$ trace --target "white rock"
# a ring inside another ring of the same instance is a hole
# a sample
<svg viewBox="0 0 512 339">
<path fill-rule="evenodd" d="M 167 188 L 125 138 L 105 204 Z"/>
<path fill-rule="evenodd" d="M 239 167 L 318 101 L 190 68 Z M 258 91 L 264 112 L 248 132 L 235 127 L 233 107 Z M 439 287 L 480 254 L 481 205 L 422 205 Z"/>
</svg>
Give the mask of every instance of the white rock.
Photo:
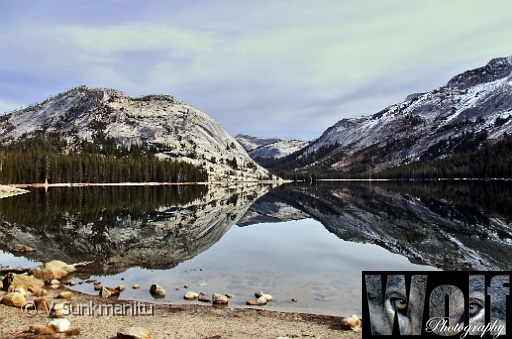
<svg viewBox="0 0 512 339">
<path fill-rule="evenodd" d="M 14 287 L 14 291 L 13 289 L 12 292 L 16 292 L 22 294 L 22 295 L 26 295 L 28 291 L 29 290 L 25 287 L 20 286 L 15 288 Z"/>
<path fill-rule="evenodd" d="M 357 315 L 351 315 L 353 316 L 343 318 L 340 324 L 342 329 L 348 330 L 359 331 L 361 328 L 361 321 L 358 317 Z"/>
<path fill-rule="evenodd" d="M 68 330 L 70 326 L 70 322 L 68 319 L 64 318 L 58 318 L 60 319 L 55 319 L 49 322 L 48 325 L 54 328 L 56 332 L 60 333 Z"/>
<path fill-rule="evenodd" d="M 256 301 L 258 304 L 259 305 L 265 305 L 267 302 L 266 298 L 264 296 L 260 296 Z"/>
<path fill-rule="evenodd" d="M 263 294 L 261 297 L 265 298 L 266 301 L 269 302 L 267 301 L 272 301 L 273 298 L 272 297 L 270 294 Z"/>
<path fill-rule="evenodd" d="M 122 328 L 121 329 L 117 331 L 117 338 L 120 339 L 124 339 L 128 338 L 133 339 L 149 339 L 153 338 L 150 332 L 146 329 L 142 327 L 134 326 Z"/>
</svg>

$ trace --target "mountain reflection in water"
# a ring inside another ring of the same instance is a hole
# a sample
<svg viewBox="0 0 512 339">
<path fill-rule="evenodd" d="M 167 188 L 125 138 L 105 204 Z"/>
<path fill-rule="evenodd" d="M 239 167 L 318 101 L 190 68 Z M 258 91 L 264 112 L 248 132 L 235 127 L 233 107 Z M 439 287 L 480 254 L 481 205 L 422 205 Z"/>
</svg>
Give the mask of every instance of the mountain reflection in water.
<svg viewBox="0 0 512 339">
<path fill-rule="evenodd" d="M 288 184 L 274 188 L 260 185 L 227 187 L 215 186 L 100 187 L 35 189 L 29 194 L 0 199 L 0 249 L 7 252 L 15 243 L 31 247 L 37 251 L 24 254 L 26 258 L 39 262 L 57 259 L 71 263 L 89 261 L 94 262 L 79 271 L 77 278 L 116 276 L 122 274 L 126 284 L 132 281 L 167 281 L 170 289 L 186 279 L 200 289 L 211 289 L 244 294 L 243 300 L 233 301 L 234 306 L 242 306 L 252 290 L 267 289 L 288 297 L 297 297 L 303 301 L 297 305 L 277 299 L 273 304 L 278 309 L 338 313 L 340 306 L 336 299 L 343 298 L 346 312 L 356 313 L 360 308 L 360 270 L 512 270 L 511 193 L 510 184 L 505 182 L 441 182 L 411 183 L 371 182 L 367 183 L 322 183 L 310 185 Z M 145 300 L 133 291 L 126 291 L 122 297 Z"/>
<path fill-rule="evenodd" d="M 430 266 L 445 270 L 512 270 L 512 199 L 511 182 L 488 182 L 410 182 L 326 183 L 315 185 L 291 185 L 279 188 L 262 197 L 254 204 L 239 224 L 246 225 L 263 220 L 267 222 L 277 222 L 299 217 L 312 218 L 322 223 L 326 229 L 335 234 L 341 239 L 353 242 L 376 244 L 393 253 L 397 253 L 407 258 L 413 263 Z"/>
</svg>

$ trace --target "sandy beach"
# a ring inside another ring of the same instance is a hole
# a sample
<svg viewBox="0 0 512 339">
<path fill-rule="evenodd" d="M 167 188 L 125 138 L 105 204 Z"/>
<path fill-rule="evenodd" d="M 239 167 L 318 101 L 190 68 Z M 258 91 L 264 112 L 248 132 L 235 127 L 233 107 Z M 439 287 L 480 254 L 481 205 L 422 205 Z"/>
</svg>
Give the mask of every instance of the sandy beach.
<svg viewBox="0 0 512 339">
<path fill-rule="evenodd" d="M 73 313 L 65 316 L 70 322 L 69 334 L 62 333 L 51 335 L 38 335 L 29 331 L 32 325 L 46 326 L 52 319 L 43 308 L 36 314 L 24 312 L 24 308 L 0 305 L 0 338 L 60 338 L 64 337 L 97 339 L 98 338 L 116 338 L 118 329 L 129 326 L 139 326 L 144 328 L 155 338 L 322 338 L 360 338 L 362 333 L 341 329 L 340 322 L 343 317 L 308 314 L 268 311 L 260 309 L 238 309 L 227 307 L 220 308 L 212 306 L 184 305 L 159 305 L 149 304 L 139 305 L 130 301 L 112 300 L 73 292 L 72 298 L 68 300 L 54 299 L 61 290 L 50 290 L 45 299 L 55 303 L 62 302 L 69 303 Z M 112 307 L 124 307 L 124 314 L 111 314 L 104 305 L 112 305 Z M 137 308 L 148 314 L 135 314 Z M 89 305 L 96 309 L 92 311 Z"/>
</svg>

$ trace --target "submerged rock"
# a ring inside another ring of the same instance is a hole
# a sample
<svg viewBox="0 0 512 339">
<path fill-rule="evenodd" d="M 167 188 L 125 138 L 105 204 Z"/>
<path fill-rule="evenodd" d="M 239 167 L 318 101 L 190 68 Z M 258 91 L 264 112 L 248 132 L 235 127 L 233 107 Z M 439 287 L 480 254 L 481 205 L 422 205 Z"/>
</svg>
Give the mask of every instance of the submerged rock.
<svg viewBox="0 0 512 339">
<path fill-rule="evenodd" d="M 264 296 L 260 296 L 256 301 L 258 304 L 259 305 L 265 305 L 267 302 L 266 298 Z"/>
<path fill-rule="evenodd" d="M 157 284 L 153 284 L 150 288 L 150 294 L 155 298 L 165 298 L 166 294 L 166 292 L 162 287 Z"/>
<path fill-rule="evenodd" d="M 267 302 L 270 301 L 274 300 L 273 299 L 272 295 L 268 294 L 262 294 L 260 298 L 264 298 Z"/>
<path fill-rule="evenodd" d="M 216 293 L 212 295 L 212 300 L 213 304 L 218 304 L 223 305 L 228 304 L 229 300 L 228 299 L 225 295 Z"/>
<path fill-rule="evenodd" d="M 184 299 L 189 300 L 193 300 L 198 299 L 200 295 L 199 294 L 199 293 L 191 291 L 189 291 L 184 295 Z"/>
<path fill-rule="evenodd" d="M 210 303 L 208 302 L 211 302 L 211 299 L 203 295 L 202 295 L 198 297 L 198 301 Z"/>
</svg>

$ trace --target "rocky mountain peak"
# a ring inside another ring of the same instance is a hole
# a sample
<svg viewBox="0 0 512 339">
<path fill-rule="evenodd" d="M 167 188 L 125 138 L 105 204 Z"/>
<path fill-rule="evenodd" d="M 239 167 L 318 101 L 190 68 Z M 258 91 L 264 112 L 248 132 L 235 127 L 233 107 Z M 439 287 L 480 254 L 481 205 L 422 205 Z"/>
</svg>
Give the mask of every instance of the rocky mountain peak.
<svg viewBox="0 0 512 339">
<path fill-rule="evenodd" d="M 462 90 L 467 89 L 476 85 L 490 82 L 510 76 L 512 72 L 512 56 L 507 57 L 497 58 L 491 60 L 483 67 L 482 67 L 467 71 L 454 77 L 448 82 L 447 87 Z"/>
<path fill-rule="evenodd" d="M 495 142 L 512 133 L 512 57 L 494 58 L 483 67 L 464 72 L 452 78 L 447 85 L 424 93 L 410 94 L 405 101 L 387 107 L 375 114 L 356 118 L 342 119 L 328 129 L 299 155 L 297 161 L 306 162 L 305 168 L 315 166 L 335 171 L 361 171 L 385 169 L 425 159 L 434 159 L 447 157 L 463 149 L 468 151 L 477 149 L 487 141 Z"/>
</svg>

